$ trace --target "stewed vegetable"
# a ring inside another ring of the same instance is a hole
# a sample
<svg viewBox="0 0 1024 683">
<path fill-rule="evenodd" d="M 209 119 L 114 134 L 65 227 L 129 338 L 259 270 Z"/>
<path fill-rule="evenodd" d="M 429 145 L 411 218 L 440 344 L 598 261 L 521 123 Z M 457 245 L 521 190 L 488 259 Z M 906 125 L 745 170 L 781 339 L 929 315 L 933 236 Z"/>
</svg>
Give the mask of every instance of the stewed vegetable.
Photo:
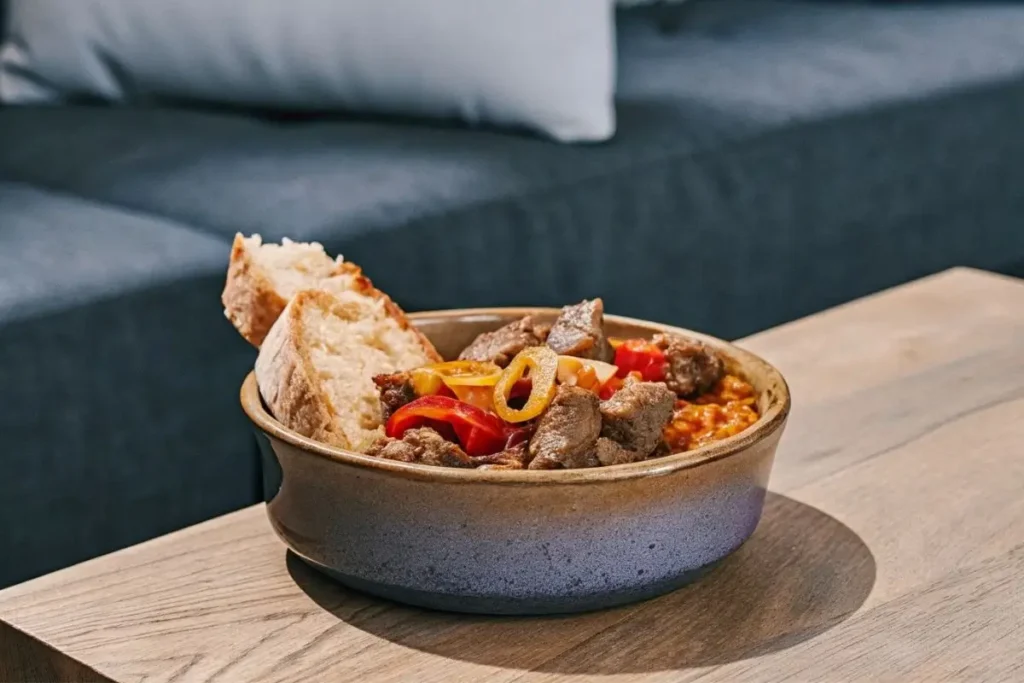
<svg viewBox="0 0 1024 683">
<path fill-rule="evenodd" d="M 606 337 L 603 327 L 603 303 L 597 299 L 566 307 L 552 326 L 541 325 L 530 316 L 480 336 L 455 360 L 376 377 L 386 422 L 385 435 L 369 452 L 380 457 L 447 466 L 498 469 L 541 469 L 587 467 L 627 463 L 691 449 L 738 434 L 758 420 L 755 389 L 741 378 L 726 373 L 722 358 L 699 340 L 660 334 L 651 339 Z"/>
</svg>

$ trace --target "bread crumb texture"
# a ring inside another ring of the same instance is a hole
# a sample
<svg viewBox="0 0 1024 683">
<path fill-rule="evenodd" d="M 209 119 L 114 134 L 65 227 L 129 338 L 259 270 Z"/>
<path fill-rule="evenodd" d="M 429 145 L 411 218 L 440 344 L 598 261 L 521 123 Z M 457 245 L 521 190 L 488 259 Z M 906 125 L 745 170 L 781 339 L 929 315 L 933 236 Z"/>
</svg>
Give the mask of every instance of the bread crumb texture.
<svg viewBox="0 0 1024 683">
<path fill-rule="evenodd" d="M 260 346 L 273 324 L 280 316 L 288 302 L 300 291 L 306 289 L 323 289 L 340 292 L 353 288 L 359 275 L 359 269 L 344 263 L 342 258 L 332 259 L 319 243 L 298 243 L 284 238 L 281 244 L 264 244 L 260 235 L 246 237 L 236 234 L 232 247 L 227 279 L 222 297 L 225 315 L 245 339 L 256 346 Z"/>
<path fill-rule="evenodd" d="M 358 291 L 299 290 L 267 335 L 256 364 L 257 379 L 263 398 L 277 419 L 307 437 L 351 450 L 364 451 L 382 434 L 381 415 L 378 391 L 371 378 L 375 375 L 413 368 L 434 361 L 434 350 L 424 346 L 421 335 L 392 315 L 393 304 L 385 297 L 368 295 Z"/>
</svg>

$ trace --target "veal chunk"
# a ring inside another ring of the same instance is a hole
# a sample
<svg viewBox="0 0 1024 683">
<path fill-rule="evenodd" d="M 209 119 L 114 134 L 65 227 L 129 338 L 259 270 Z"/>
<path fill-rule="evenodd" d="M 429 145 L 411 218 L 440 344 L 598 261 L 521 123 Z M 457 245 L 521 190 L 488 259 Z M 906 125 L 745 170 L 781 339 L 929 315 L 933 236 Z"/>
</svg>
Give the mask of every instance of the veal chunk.
<svg viewBox="0 0 1024 683">
<path fill-rule="evenodd" d="M 374 375 L 374 382 L 381 395 L 381 419 L 385 422 L 403 405 L 416 399 L 416 392 L 413 388 L 413 382 L 408 373 L 394 373 L 390 375 Z"/>
<path fill-rule="evenodd" d="M 628 382 L 607 400 L 599 404 L 603 425 L 597 447 L 597 457 L 602 465 L 620 464 L 642 460 L 654 452 L 662 440 L 663 429 L 671 418 L 676 397 L 662 382 Z"/>
<path fill-rule="evenodd" d="M 468 360 L 492 362 L 501 367 L 507 366 L 515 355 L 527 347 L 543 345 L 548 333 L 548 327 L 537 323 L 532 316 L 528 316 L 490 332 L 482 333 L 458 355 L 460 360 Z"/>
<path fill-rule="evenodd" d="M 536 430 L 529 443 L 530 469 L 546 469 L 596 467 L 599 463 L 595 454 L 595 445 L 601 430 L 601 420 L 598 397 L 591 392 L 574 386 L 560 385 L 551 404 L 538 421 Z"/>
<path fill-rule="evenodd" d="M 526 441 L 494 454 L 473 457 L 473 462 L 481 470 L 505 470 L 524 469 L 528 463 L 529 457 Z"/>
<path fill-rule="evenodd" d="M 614 353 L 604 334 L 603 323 L 604 308 L 602 299 L 598 298 L 591 300 L 586 300 L 577 305 L 565 306 L 552 326 L 547 339 L 547 345 L 560 355 L 566 355 L 608 362 L 612 360 Z"/>
<path fill-rule="evenodd" d="M 389 437 L 384 437 L 376 441 L 367 452 L 368 455 L 404 462 L 449 467 L 473 467 L 474 463 L 468 455 L 456 444 L 446 440 L 438 433 L 432 429 L 425 427 L 406 431 L 400 440 Z"/>
<path fill-rule="evenodd" d="M 723 361 L 711 348 L 699 341 L 672 335 L 660 334 L 654 336 L 652 340 L 665 353 L 667 364 L 665 382 L 669 389 L 684 397 L 701 394 L 713 388 L 724 374 Z"/>
<path fill-rule="evenodd" d="M 377 375 L 372 378 L 379 391 L 382 414 L 382 420 L 386 422 L 393 413 L 403 406 L 416 398 L 409 373 L 405 372 Z"/>
</svg>

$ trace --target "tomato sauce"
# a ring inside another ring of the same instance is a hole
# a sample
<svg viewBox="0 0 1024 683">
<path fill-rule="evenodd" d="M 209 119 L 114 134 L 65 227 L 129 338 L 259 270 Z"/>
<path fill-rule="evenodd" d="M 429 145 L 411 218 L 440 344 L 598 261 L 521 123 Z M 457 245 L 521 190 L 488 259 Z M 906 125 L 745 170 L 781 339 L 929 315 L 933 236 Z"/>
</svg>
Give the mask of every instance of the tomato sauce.
<svg viewBox="0 0 1024 683">
<path fill-rule="evenodd" d="M 682 400 L 677 401 L 672 419 L 664 431 L 664 439 L 671 452 L 681 452 L 694 449 L 739 433 L 755 423 L 758 418 L 755 390 L 750 384 L 736 376 L 726 374 L 712 390 L 701 395 L 692 401 Z"/>
</svg>

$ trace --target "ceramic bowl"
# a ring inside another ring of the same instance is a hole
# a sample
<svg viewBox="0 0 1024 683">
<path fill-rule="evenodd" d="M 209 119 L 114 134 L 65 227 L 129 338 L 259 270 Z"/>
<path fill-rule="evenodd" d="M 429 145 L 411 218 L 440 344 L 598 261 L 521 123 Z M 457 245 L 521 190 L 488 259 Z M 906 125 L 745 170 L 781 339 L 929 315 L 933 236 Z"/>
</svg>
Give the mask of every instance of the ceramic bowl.
<svg viewBox="0 0 1024 683">
<path fill-rule="evenodd" d="M 679 328 L 606 315 L 606 329 L 611 336 L 635 337 L 667 332 L 701 338 L 722 353 L 728 365 L 752 383 L 758 392 L 759 422 L 741 434 L 697 450 L 631 464 L 588 469 L 536 471 L 481 471 L 443 468 L 383 460 L 316 443 L 284 427 L 267 412 L 260 399 L 254 375 L 249 375 L 241 390 L 242 406 L 254 424 L 263 455 L 266 508 L 275 532 L 298 557 L 350 587 L 404 603 L 443 610 L 495 614 L 544 614 L 592 610 L 649 598 L 684 585 L 739 547 L 752 534 L 760 519 L 773 458 L 788 415 L 791 398 L 781 373 L 758 357 L 726 342 Z M 446 358 L 453 358 L 477 335 L 529 314 L 551 321 L 558 312 L 550 309 L 486 309 L 423 313 L 410 316 Z"/>
</svg>

